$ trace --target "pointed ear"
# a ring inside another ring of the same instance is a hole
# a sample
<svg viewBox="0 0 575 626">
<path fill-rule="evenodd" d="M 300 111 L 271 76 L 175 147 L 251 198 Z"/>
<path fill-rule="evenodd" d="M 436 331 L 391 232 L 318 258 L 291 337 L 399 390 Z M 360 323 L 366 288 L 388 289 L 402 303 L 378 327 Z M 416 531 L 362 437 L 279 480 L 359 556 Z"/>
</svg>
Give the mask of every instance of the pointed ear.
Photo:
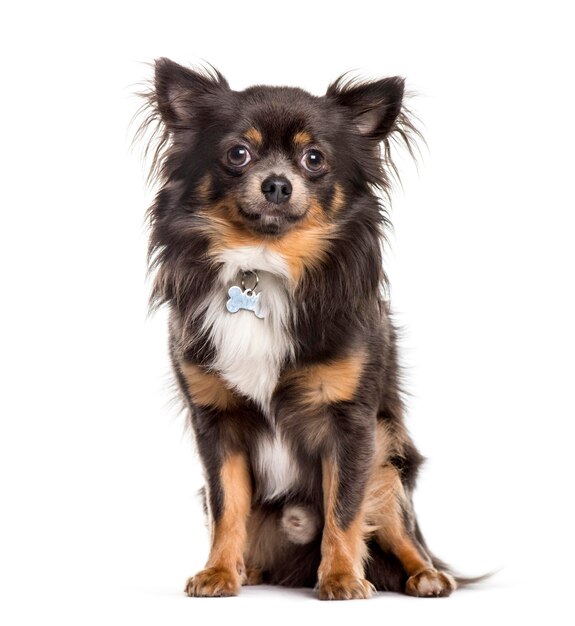
<svg viewBox="0 0 575 626">
<path fill-rule="evenodd" d="M 346 108 L 352 121 L 361 135 L 379 141 L 383 140 L 392 129 L 395 121 L 401 110 L 404 88 L 404 79 L 400 77 L 392 77 L 370 82 L 359 82 L 352 78 L 345 81 L 345 73 L 327 88 L 326 96 Z"/>
<path fill-rule="evenodd" d="M 194 115 L 194 108 L 200 98 L 210 95 L 215 95 L 229 91 L 229 86 L 226 80 L 220 72 L 214 68 L 210 71 L 201 72 L 186 68 L 166 58 L 160 58 L 155 61 L 155 75 L 154 84 L 157 107 L 160 114 L 167 127 L 171 130 L 175 130 L 188 127 Z"/>
</svg>

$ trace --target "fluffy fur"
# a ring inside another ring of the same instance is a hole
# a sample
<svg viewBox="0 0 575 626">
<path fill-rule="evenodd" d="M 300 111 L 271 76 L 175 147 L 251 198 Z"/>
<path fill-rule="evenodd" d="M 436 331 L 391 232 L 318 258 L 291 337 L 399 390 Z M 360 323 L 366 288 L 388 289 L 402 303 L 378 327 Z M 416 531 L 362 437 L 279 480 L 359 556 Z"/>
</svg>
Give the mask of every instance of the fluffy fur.
<svg viewBox="0 0 575 626">
<path fill-rule="evenodd" d="M 458 582 L 427 549 L 413 510 L 412 493 L 422 459 L 405 429 L 397 360 L 396 332 L 391 319 L 381 255 L 387 221 L 377 190 L 388 193 L 395 170 L 390 149 L 394 142 L 402 142 L 411 152 L 418 134 L 403 103 L 404 81 L 396 77 L 364 82 L 341 76 L 319 98 L 297 88 L 260 86 L 234 92 L 219 71 L 184 68 L 166 59 L 157 60 L 152 88 L 145 95 L 143 133 L 155 128 L 151 175 L 160 188 L 148 213 L 150 228 L 150 268 L 155 276 L 151 305 L 170 307 L 170 351 L 175 375 L 187 406 L 206 476 L 206 507 L 212 527 L 211 550 L 206 568 L 187 581 L 186 592 L 193 596 L 235 595 L 242 584 L 316 585 L 321 599 L 366 598 L 376 589 L 397 591 L 417 596 L 448 596 Z M 240 283 L 244 272 L 256 272 L 264 319 L 245 309 L 232 314 L 226 309 L 227 289 Z"/>
</svg>

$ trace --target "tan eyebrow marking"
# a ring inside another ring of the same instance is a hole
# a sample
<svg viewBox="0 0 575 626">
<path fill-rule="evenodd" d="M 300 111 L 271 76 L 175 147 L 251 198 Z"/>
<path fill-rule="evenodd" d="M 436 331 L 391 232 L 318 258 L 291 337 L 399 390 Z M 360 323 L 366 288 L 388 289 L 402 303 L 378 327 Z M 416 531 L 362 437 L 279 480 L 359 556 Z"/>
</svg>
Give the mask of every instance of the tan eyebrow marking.
<svg viewBox="0 0 575 626">
<path fill-rule="evenodd" d="M 253 144 L 256 146 L 260 146 L 263 142 L 263 138 L 262 134 L 259 130 L 254 127 L 250 127 L 244 134 L 245 138 L 249 140 Z"/>
<path fill-rule="evenodd" d="M 312 138 L 309 132 L 305 131 L 298 131 L 293 138 L 293 142 L 296 146 L 300 147 L 304 145 L 308 144 L 312 142 Z"/>
</svg>

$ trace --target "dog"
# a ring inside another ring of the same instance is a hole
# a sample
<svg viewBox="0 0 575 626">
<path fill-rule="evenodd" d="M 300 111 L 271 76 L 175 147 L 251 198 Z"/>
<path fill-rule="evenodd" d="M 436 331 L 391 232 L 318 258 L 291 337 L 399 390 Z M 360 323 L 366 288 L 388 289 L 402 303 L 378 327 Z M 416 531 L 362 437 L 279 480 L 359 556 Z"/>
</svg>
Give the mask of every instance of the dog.
<svg viewBox="0 0 575 626">
<path fill-rule="evenodd" d="M 320 600 L 366 599 L 376 590 L 399 592 L 418 597 L 444 597 L 472 579 L 458 577 L 427 548 L 414 512 L 412 496 L 422 458 L 405 428 L 396 329 L 392 321 L 382 254 L 388 220 L 384 201 L 396 172 L 390 146 L 400 141 L 412 152 L 420 135 L 404 102 L 404 80 L 398 76 L 369 81 L 341 75 L 320 98 L 296 87 L 254 86 L 235 92 L 216 68 L 187 68 L 165 58 L 157 59 L 151 88 L 143 94 L 145 117 L 141 132 L 154 128 L 152 172 L 160 187 L 147 214 L 150 228 L 149 265 L 154 278 L 150 307 L 169 306 L 169 347 L 174 375 L 186 406 L 205 473 L 205 506 L 211 531 L 211 548 L 205 568 L 185 583 L 188 596 L 234 596 L 243 585 L 260 583 L 317 588 Z"/>
</svg>

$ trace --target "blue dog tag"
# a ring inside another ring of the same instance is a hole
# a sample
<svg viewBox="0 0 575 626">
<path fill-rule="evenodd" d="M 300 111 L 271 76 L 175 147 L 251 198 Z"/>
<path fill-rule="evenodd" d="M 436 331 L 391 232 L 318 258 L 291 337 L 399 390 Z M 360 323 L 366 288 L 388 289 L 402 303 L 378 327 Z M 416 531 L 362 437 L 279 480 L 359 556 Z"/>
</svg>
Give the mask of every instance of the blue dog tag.
<svg viewBox="0 0 575 626">
<path fill-rule="evenodd" d="M 251 289 L 242 290 L 239 286 L 232 286 L 228 291 L 229 298 L 226 303 L 227 310 L 231 313 L 235 313 L 241 309 L 252 311 L 258 318 L 263 319 L 265 316 L 261 309 L 260 297 L 261 293 L 256 293 Z"/>
<path fill-rule="evenodd" d="M 244 270 L 241 274 L 241 288 L 237 286 L 232 286 L 228 291 L 229 298 L 226 303 L 226 307 L 229 312 L 235 313 L 241 309 L 252 311 L 258 318 L 263 319 L 265 316 L 261 309 L 260 297 L 261 293 L 256 293 L 255 290 L 259 282 L 259 278 L 256 271 L 252 270 Z M 252 287 L 246 288 L 246 279 L 251 276 L 255 281 Z"/>
</svg>

